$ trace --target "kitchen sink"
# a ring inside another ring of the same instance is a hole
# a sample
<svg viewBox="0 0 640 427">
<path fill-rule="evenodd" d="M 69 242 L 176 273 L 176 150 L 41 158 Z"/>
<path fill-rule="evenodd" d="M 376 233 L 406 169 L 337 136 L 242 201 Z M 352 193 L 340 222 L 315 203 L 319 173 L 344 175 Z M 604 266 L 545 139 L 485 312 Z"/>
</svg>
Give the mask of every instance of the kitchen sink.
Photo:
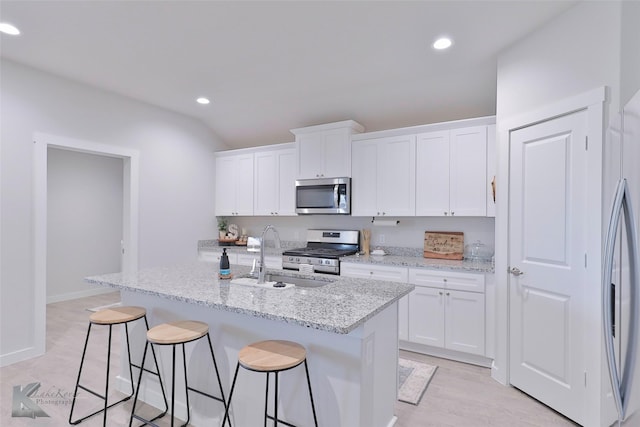
<svg viewBox="0 0 640 427">
<path fill-rule="evenodd" d="M 293 285 L 304 288 L 314 288 L 321 287 L 333 282 L 333 280 L 331 280 L 320 278 L 316 279 L 291 276 L 279 274 L 267 273 L 265 276 L 265 284 L 258 284 L 256 276 L 248 275 L 240 276 L 231 280 L 231 283 L 273 288 L 288 288 Z"/>
<path fill-rule="evenodd" d="M 333 280 L 323 279 L 314 279 L 306 278 L 275 274 L 270 274 L 268 273 L 265 277 L 265 281 L 271 281 L 278 282 L 289 283 L 293 284 L 299 287 L 321 287 L 333 282 Z"/>
</svg>

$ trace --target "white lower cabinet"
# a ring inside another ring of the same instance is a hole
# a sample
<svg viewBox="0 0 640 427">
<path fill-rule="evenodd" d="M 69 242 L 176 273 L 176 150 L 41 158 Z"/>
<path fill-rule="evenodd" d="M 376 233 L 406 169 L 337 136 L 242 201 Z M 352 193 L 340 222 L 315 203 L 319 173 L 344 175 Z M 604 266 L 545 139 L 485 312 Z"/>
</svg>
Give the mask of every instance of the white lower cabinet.
<svg viewBox="0 0 640 427">
<path fill-rule="evenodd" d="M 409 337 L 408 341 L 431 346 L 483 356 L 485 355 L 485 311 L 484 274 L 449 272 L 438 272 L 422 269 L 409 269 L 409 283 L 416 284 L 416 289 L 410 294 L 408 307 L 409 313 Z"/>
<path fill-rule="evenodd" d="M 227 251 L 230 264 L 249 266 L 253 266 L 253 260 L 259 261 L 259 253 L 252 253 L 246 252 L 236 253 Z M 198 256 L 198 260 L 206 262 L 219 263 L 222 253 L 222 248 L 200 250 Z M 276 269 L 282 269 L 282 257 L 274 255 L 265 255 L 265 264 L 267 268 Z"/>
<path fill-rule="evenodd" d="M 215 263 L 219 263 L 223 251 L 221 247 L 220 249 L 202 250 L 199 251 L 198 256 L 199 261 L 210 262 Z M 230 264 L 237 264 L 237 254 L 233 253 L 227 252 Z"/>
<path fill-rule="evenodd" d="M 381 265 L 346 263 L 342 262 L 340 266 L 340 275 L 347 277 L 360 278 L 389 281 L 393 282 L 408 283 L 408 269 L 404 267 L 380 266 Z M 407 295 L 399 300 L 399 340 L 408 340 L 409 323 L 408 314 L 408 310 L 409 296 Z"/>
</svg>

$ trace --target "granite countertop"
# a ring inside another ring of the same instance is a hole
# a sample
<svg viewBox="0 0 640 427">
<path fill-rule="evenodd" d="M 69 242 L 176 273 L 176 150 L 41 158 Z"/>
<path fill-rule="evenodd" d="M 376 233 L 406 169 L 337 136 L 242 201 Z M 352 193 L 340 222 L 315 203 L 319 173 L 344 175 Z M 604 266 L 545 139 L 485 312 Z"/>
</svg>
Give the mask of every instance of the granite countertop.
<svg viewBox="0 0 640 427">
<path fill-rule="evenodd" d="M 435 270 L 444 270 L 483 273 L 494 273 L 494 264 L 489 261 L 460 260 L 462 261 L 423 258 L 421 248 L 389 247 L 385 247 L 384 249 L 388 254 L 383 256 L 367 255 L 353 255 L 340 258 L 341 262 L 348 263 L 357 263 L 430 269 Z M 247 251 L 246 246 L 219 246 L 217 240 L 201 240 L 198 243 L 198 251 L 219 251 L 223 248 L 227 248 L 227 253 L 242 253 Z M 305 247 L 306 242 L 284 241 L 281 248 L 276 248 L 267 246 L 265 249 L 265 255 L 277 256 L 281 255 L 284 250 L 292 248 Z"/>
<path fill-rule="evenodd" d="M 198 262 L 177 266 L 146 269 L 131 273 L 116 273 L 84 278 L 86 282 L 193 304 L 299 325 L 341 334 L 347 334 L 415 288 L 414 285 L 382 281 L 348 278 L 337 276 L 299 274 L 291 271 L 271 270 L 285 275 L 309 278 L 318 277 L 336 279 L 332 283 L 316 288 L 297 287 L 280 289 L 234 284 L 227 280 L 218 280 L 218 268 L 211 263 Z M 249 273 L 250 267 L 232 265 L 232 273 L 237 276 Z"/>
<path fill-rule="evenodd" d="M 482 262 L 470 260 L 463 260 L 459 261 L 451 260 L 433 259 L 409 255 L 353 255 L 340 258 L 342 263 L 352 263 L 375 264 L 382 265 L 433 269 L 436 270 L 446 270 L 461 271 L 483 273 L 494 273 L 494 266 L 492 262 Z"/>
</svg>

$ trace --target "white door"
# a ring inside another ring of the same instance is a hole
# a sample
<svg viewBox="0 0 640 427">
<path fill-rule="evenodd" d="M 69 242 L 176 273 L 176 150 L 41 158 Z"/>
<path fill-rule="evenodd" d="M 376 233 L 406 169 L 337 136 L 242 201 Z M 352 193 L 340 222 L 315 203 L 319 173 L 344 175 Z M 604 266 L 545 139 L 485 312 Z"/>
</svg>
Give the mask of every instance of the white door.
<svg viewBox="0 0 640 427">
<path fill-rule="evenodd" d="M 585 392 L 584 324 L 587 313 L 583 313 L 586 253 L 586 198 L 587 188 L 586 147 L 587 113 L 582 111 L 514 131 L 510 137 L 509 237 L 510 295 L 510 380 L 511 384 L 579 423 L 583 423 Z"/>
</svg>

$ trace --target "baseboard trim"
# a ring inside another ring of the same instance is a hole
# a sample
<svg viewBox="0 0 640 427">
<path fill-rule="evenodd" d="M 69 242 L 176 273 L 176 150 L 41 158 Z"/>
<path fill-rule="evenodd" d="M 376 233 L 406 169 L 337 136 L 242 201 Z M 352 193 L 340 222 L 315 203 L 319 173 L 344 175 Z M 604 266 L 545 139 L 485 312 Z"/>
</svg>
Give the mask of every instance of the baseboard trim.
<svg viewBox="0 0 640 427">
<path fill-rule="evenodd" d="M 111 288 L 106 288 L 100 287 L 95 289 L 86 289 L 86 290 L 67 293 L 57 295 L 47 296 L 46 304 L 61 302 L 81 298 L 109 293 L 117 291 Z"/>
<path fill-rule="evenodd" d="M 488 368 L 490 368 L 492 363 L 492 359 L 482 356 L 471 354 L 445 349 L 409 342 L 400 339 L 399 344 L 400 349 L 428 355 L 443 358 L 471 364 Z"/>
<path fill-rule="evenodd" d="M 24 361 L 40 356 L 44 354 L 44 352 L 40 352 L 36 347 L 30 347 L 13 352 L 1 355 L 0 356 L 0 367 L 4 367 L 16 363 Z"/>
</svg>

